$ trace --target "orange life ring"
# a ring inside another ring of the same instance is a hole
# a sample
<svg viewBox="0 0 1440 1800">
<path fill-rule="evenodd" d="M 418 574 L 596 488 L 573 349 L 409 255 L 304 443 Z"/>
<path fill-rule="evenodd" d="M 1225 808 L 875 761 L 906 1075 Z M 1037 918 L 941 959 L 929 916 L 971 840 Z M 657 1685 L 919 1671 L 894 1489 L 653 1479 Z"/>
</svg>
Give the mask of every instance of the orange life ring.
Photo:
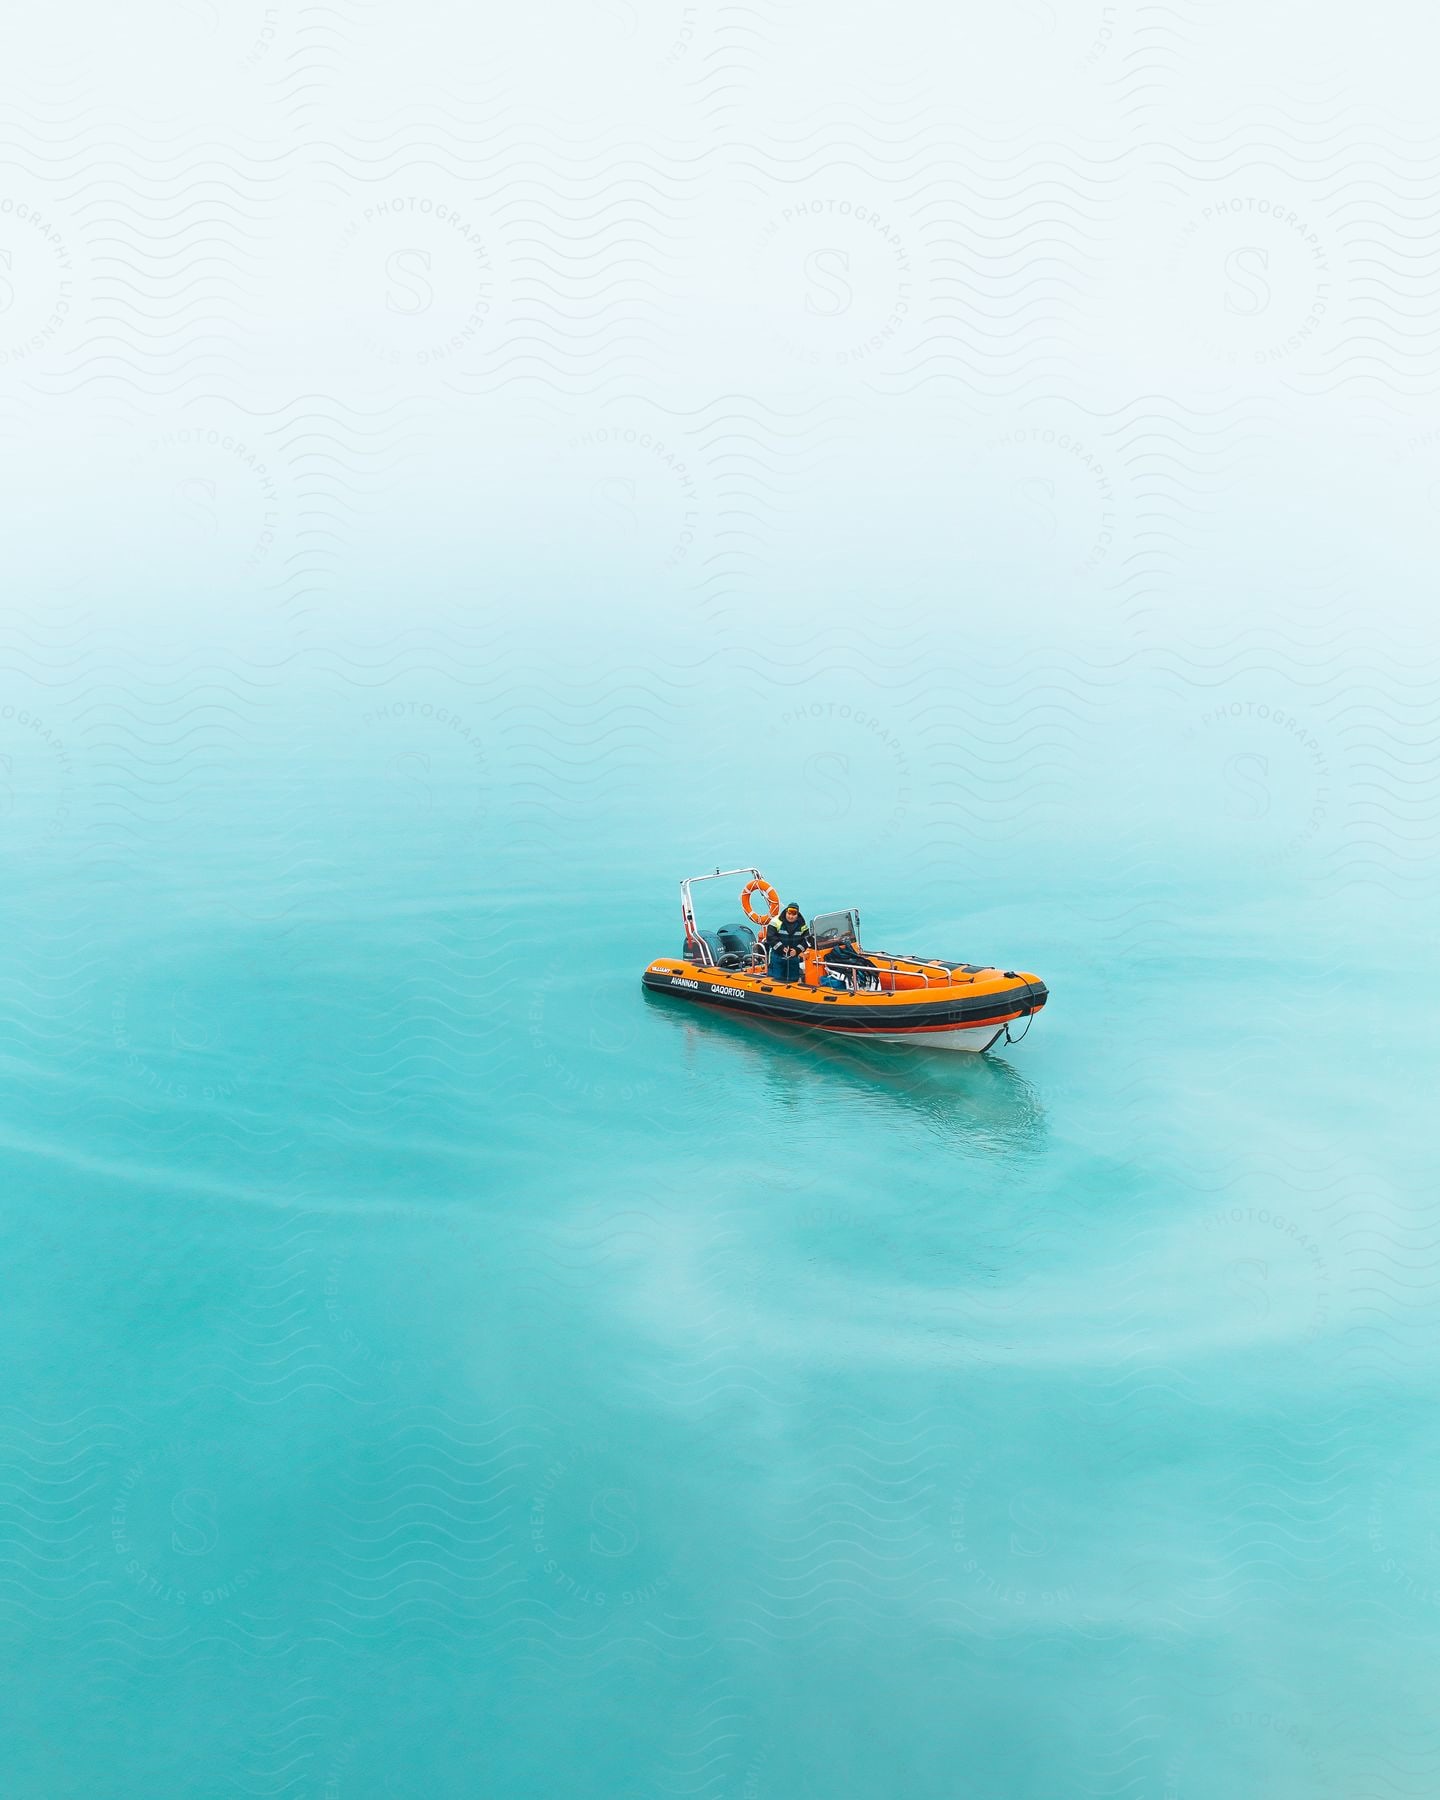
<svg viewBox="0 0 1440 1800">
<path fill-rule="evenodd" d="M 754 924 L 763 926 L 773 921 L 779 915 L 780 907 L 777 891 L 762 878 L 757 877 L 744 888 L 740 897 L 741 906 L 747 918 Z M 763 894 L 770 910 L 763 916 L 751 910 L 751 897 L 758 892 Z"/>
</svg>

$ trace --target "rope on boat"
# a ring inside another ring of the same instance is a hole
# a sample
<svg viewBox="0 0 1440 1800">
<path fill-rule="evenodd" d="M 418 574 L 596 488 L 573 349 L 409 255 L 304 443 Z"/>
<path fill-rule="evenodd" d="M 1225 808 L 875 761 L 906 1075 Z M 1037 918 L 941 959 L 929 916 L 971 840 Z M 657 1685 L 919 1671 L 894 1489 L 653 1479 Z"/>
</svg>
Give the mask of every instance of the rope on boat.
<svg viewBox="0 0 1440 1800">
<path fill-rule="evenodd" d="M 1018 1036 L 1012 1035 L 1009 1021 L 1005 1021 L 1004 1028 L 1007 1045 L 1022 1042 L 1033 1022 L 1035 1014 L 1033 1008 L 1026 1016 L 1025 1028 Z"/>
</svg>

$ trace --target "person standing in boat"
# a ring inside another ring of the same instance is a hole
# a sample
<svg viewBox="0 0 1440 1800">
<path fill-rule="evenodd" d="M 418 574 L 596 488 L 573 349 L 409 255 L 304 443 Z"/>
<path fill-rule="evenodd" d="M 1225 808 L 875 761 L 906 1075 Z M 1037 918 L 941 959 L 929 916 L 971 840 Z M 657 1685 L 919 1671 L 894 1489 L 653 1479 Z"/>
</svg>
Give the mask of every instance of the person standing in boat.
<svg viewBox="0 0 1440 1800">
<path fill-rule="evenodd" d="M 800 979 L 800 960 L 803 952 L 813 946 L 813 938 L 797 904 L 791 902 L 766 926 L 761 938 L 761 944 L 768 954 L 768 974 L 772 980 L 794 983 Z"/>
</svg>

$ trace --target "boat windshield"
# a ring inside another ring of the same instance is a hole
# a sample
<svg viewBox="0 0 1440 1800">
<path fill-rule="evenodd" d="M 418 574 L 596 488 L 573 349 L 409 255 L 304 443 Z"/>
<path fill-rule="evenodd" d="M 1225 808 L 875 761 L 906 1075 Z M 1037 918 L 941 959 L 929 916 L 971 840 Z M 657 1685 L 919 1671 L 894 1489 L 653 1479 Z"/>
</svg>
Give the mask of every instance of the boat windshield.
<svg viewBox="0 0 1440 1800">
<path fill-rule="evenodd" d="M 859 942 L 858 912 L 852 909 L 818 914 L 809 923 L 817 948 L 822 949 L 830 948 L 842 943 Z"/>
</svg>

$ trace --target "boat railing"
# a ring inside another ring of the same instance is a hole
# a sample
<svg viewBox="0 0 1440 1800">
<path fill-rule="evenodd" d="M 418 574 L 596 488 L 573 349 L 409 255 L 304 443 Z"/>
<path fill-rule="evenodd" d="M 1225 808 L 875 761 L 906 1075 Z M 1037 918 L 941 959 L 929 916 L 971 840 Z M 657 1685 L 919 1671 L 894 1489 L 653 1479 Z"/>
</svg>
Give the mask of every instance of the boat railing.
<svg viewBox="0 0 1440 1800">
<path fill-rule="evenodd" d="M 954 986 L 955 976 L 950 965 L 932 959 L 878 951 L 861 953 L 869 960 L 852 962 L 827 955 L 822 958 L 822 972 L 844 973 L 851 991 L 876 990 L 895 992 L 898 984 L 892 979 L 888 984 L 882 978 L 887 975 L 905 977 L 904 986 L 911 989 L 916 983 L 925 988 Z M 687 949 L 687 959 L 696 961 L 701 968 L 723 969 L 704 938 L 697 933 Z M 735 973 L 762 974 L 767 965 L 767 954 L 757 945 L 747 960 Z M 876 967 L 876 958 L 884 966 Z M 877 978 L 873 983 L 865 977 Z"/>
<path fill-rule="evenodd" d="M 950 986 L 955 980 L 949 966 L 929 959 L 878 951 L 861 951 L 867 960 L 853 962 L 830 956 L 823 958 L 824 971 L 844 973 L 853 992 L 868 988 L 894 992 L 899 984 L 894 981 L 893 976 L 906 976 L 905 987 L 914 987 L 917 976 L 921 987 Z M 893 979 L 887 984 L 883 978 L 888 975 Z"/>
<path fill-rule="evenodd" d="M 953 979 L 951 966 L 936 959 L 907 954 L 893 953 L 876 950 L 865 952 L 870 956 L 883 958 L 898 969 L 906 972 L 926 974 L 933 977 L 937 983 L 947 983 Z"/>
</svg>

